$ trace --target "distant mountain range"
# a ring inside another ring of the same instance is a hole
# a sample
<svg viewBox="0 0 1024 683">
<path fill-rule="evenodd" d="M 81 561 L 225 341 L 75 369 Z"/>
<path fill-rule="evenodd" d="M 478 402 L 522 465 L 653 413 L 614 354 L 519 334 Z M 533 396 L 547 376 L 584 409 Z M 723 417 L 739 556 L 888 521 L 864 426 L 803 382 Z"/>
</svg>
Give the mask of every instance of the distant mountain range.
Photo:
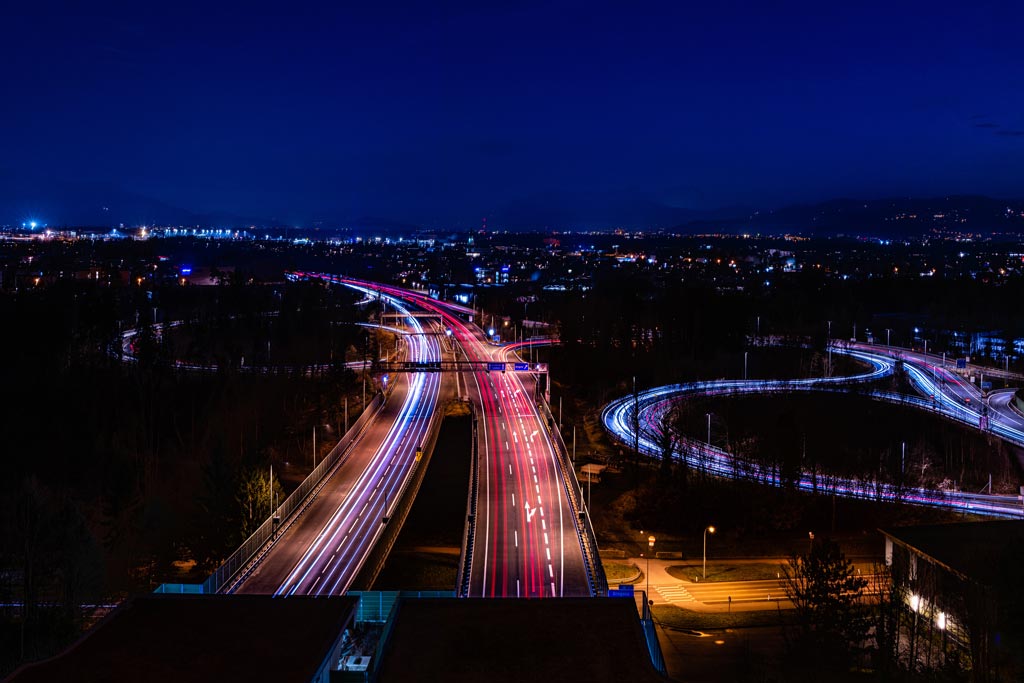
<svg viewBox="0 0 1024 683">
<path fill-rule="evenodd" d="M 545 231 L 561 229 L 637 229 L 687 234 L 712 232 L 773 234 L 792 233 L 819 235 L 913 236 L 937 230 L 973 232 L 1007 232 L 1024 234 L 1024 201 L 966 195 L 935 198 L 843 199 L 764 210 L 737 207 L 703 210 L 674 206 L 651 195 L 633 191 L 614 192 L 546 192 L 523 197 L 486 214 L 488 227 L 493 230 Z M 51 226 L 109 226 L 166 225 L 272 229 L 282 224 L 271 218 L 220 213 L 198 213 L 106 183 L 86 183 L 28 177 L 15 172 L 0 170 L 0 225 L 15 225 L 32 220 L 44 221 Z M 410 235 L 420 229 L 414 221 L 378 216 L 347 217 L 325 216 L 302 228 L 323 234 L 345 231 L 367 231 L 379 235 Z M 473 229 L 474 225 L 448 225 L 434 217 L 430 222 L 434 230 Z"/>
<path fill-rule="evenodd" d="M 849 235 L 894 237 L 919 235 L 939 230 L 947 232 L 1003 232 L 1024 234 L 1024 201 L 998 199 L 974 194 L 936 198 L 894 198 L 871 200 L 837 199 L 815 204 L 791 206 L 773 210 L 753 212 L 746 217 L 715 221 L 689 221 L 676 226 L 675 231 L 686 233 L 711 231 L 748 232 L 764 234 L 793 233 L 822 236 Z"/>
</svg>

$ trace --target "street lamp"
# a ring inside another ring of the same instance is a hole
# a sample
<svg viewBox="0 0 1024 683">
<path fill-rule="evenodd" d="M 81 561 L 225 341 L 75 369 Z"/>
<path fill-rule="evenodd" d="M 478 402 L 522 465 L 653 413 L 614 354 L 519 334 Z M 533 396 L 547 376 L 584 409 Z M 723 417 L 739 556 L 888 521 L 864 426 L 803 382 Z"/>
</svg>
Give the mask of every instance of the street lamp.
<svg viewBox="0 0 1024 683">
<path fill-rule="evenodd" d="M 711 414 L 710 412 L 706 414 L 707 420 L 707 439 L 706 443 L 710 448 L 711 442 Z"/>
<path fill-rule="evenodd" d="M 650 601 L 649 584 L 649 578 L 650 556 L 653 552 L 653 550 L 656 540 L 655 536 L 651 535 L 648 538 L 648 547 L 649 549 L 647 557 L 646 570 L 646 599 Z"/>
<path fill-rule="evenodd" d="M 703 536 L 703 580 L 706 580 L 706 568 L 707 546 L 707 533 L 715 534 L 715 526 L 709 526 L 705 528 Z"/>
</svg>

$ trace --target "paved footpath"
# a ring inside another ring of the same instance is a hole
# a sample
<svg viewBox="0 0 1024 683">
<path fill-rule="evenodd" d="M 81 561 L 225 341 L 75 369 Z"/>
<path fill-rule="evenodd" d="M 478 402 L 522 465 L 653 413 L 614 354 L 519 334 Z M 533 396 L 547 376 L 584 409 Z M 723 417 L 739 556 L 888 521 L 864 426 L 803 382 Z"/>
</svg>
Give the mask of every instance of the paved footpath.
<svg viewBox="0 0 1024 683">
<path fill-rule="evenodd" d="M 650 577 L 644 577 L 635 584 L 636 588 L 646 590 L 649 579 L 650 599 L 656 604 L 672 604 L 692 610 L 707 612 L 752 611 L 782 608 L 787 609 L 793 606 L 787 597 L 781 577 L 776 579 L 721 582 L 704 582 L 678 579 L 668 573 L 667 567 L 681 565 L 681 560 L 651 559 L 649 563 Z M 648 570 L 647 558 L 630 558 L 628 561 L 644 571 Z M 775 561 L 771 558 L 761 558 L 754 560 L 734 560 L 736 564 L 748 562 L 767 563 Z M 785 563 L 785 559 L 778 559 L 780 565 Z"/>
</svg>

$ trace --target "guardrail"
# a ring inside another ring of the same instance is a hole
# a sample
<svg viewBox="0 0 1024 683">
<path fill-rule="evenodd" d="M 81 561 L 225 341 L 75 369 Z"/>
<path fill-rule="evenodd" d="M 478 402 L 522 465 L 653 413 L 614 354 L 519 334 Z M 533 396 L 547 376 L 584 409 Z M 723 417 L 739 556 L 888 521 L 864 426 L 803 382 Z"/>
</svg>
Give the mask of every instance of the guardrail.
<svg viewBox="0 0 1024 683">
<path fill-rule="evenodd" d="M 203 593 L 233 592 L 242 578 L 246 577 L 272 547 L 276 541 L 310 504 L 331 474 L 346 460 L 351 448 L 358 440 L 366 426 L 380 410 L 385 400 L 384 395 L 378 394 L 366 406 L 356 421 L 329 453 L 256 531 L 239 546 L 203 583 Z"/>
<path fill-rule="evenodd" d="M 598 546 L 591 522 L 589 513 L 582 501 L 581 490 L 574 468 L 559 430 L 554 427 L 555 421 L 547 402 L 541 401 L 537 404 L 542 412 L 541 419 L 554 447 L 556 458 L 562 472 L 562 480 L 573 514 L 574 523 L 583 553 L 584 563 L 593 596 L 600 596 L 607 593 L 607 582 L 598 552 Z"/>
<path fill-rule="evenodd" d="M 471 583 L 474 543 L 476 528 L 477 503 L 479 476 L 478 459 L 478 416 L 475 404 L 469 402 L 472 420 L 471 461 L 471 477 L 469 490 L 467 496 L 467 516 L 459 564 L 459 580 L 457 586 L 457 597 L 468 597 Z"/>
</svg>

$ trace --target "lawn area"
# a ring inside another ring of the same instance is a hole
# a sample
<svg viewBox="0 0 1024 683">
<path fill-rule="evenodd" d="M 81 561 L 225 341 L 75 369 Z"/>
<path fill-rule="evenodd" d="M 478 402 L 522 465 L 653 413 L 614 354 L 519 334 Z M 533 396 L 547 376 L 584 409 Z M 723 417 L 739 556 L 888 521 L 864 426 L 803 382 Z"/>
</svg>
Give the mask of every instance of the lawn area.
<svg viewBox="0 0 1024 683">
<path fill-rule="evenodd" d="M 752 562 L 744 563 L 710 562 L 707 565 L 707 577 L 702 581 L 711 582 L 738 581 L 776 579 L 780 570 L 780 563 L 774 562 Z M 669 566 L 666 571 L 676 579 L 692 581 L 695 576 L 701 576 L 703 571 L 702 563 L 698 562 Z"/>
<path fill-rule="evenodd" d="M 440 553 L 419 551 L 393 550 L 384 569 L 373 585 L 373 590 L 455 590 L 458 577 L 458 553 Z"/>
<path fill-rule="evenodd" d="M 792 619 L 793 610 L 736 611 L 732 612 L 700 612 L 666 604 L 652 606 L 653 616 L 663 627 L 686 630 L 710 630 L 762 626 L 777 626 Z"/>
<path fill-rule="evenodd" d="M 603 565 L 608 582 L 611 584 L 627 580 L 638 580 L 639 570 L 634 564 L 624 562 L 604 561 Z"/>
</svg>

